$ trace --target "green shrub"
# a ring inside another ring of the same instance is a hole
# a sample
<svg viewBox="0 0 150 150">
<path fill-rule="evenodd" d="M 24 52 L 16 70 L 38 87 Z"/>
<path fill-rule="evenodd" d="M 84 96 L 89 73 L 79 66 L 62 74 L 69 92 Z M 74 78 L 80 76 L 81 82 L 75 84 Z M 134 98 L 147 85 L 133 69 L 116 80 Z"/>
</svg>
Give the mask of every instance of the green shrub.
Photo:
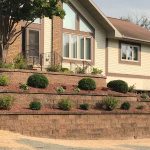
<svg viewBox="0 0 150 150">
<path fill-rule="evenodd" d="M 121 109 L 125 110 L 129 110 L 131 106 L 132 105 L 128 102 L 125 102 L 121 105 Z"/>
<path fill-rule="evenodd" d="M 0 86 L 7 86 L 9 84 L 9 80 L 8 76 L 4 75 L 1 75 L 0 78 Z"/>
<path fill-rule="evenodd" d="M 110 111 L 114 110 L 117 106 L 119 101 L 115 98 L 113 97 L 107 97 L 103 99 L 101 103 L 102 108 L 106 110 Z"/>
<path fill-rule="evenodd" d="M 49 72 L 61 72 L 61 67 L 62 69 L 61 65 L 52 65 L 48 67 L 47 70 Z"/>
<path fill-rule="evenodd" d="M 146 93 L 142 93 L 141 96 L 141 98 L 145 100 L 149 100 L 149 95 Z"/>
<path fill-rule="evenodd" d="M 72 106 L 72 104 L 70 100 L 68 99 L 64 99 L 62 100 L 58 103 L 59 110 L 60 109 L 66 111 L 67 111 L 71 110 Z"/>
<path fill-rule="evenodd" d="M 92 73 L 94 75 L 102 74 L 103 71 L 97 68 L 93 68 Z"/>
<path fill-rule="evenodd" d="M 27 69 L 27 62 L 25 58 L 24 59 L 23 55 L 18 55 L 14 60 L 14 68 L 17 69 Z"/>
<path fill-rule="evenodd" d="M 136 108 L 136 109 L 141 110 L 145 109 L 144 108 L 144 106 L 142 105 L 138 105 Z"/>
<path fill-rule="evenodd" d="M 37 101 L 34 101 L 30 103 L 29 106 L 31 110 L 40 110 L 42 106 L 42 104 L 41 103 Z"/>
<path fill-rule="evenodd" d="M 135 91 L 135 85 L 131 85 L 133 86 L 128 87 L 128 92 L 133 93 L 135 93 L 136 89 Z"/>
<path fill-rule="evenodd" d="M 58 93 L 56 94 L 61 94 L 65 92 L 65 89 L 62 87 L 57 87 L 56 92 Z"/>
<path fill-rule="evenodd" d="M 0 109 L 3 110 L 10 110 L 13 104 L 14 98 L 10 96 L 2 96 L 4 97 L 0 97 Z"/>
<path fill-rule="evenodd" d="M 21 82 L 19 88 L 22 90 L 27 91 L 25 90 L 29 90 L 29 88 L 27 84 L 21 84 Z"/>
<path fill-rule="evenodd" d="M 80 88 L 77 87 L 73 89 L 73 91 L 76 95 L 77 94 L 81 91 Z"/>
<path fill-rule="evenodd" d="M 67 68 L 61 68 L 61 72 L 68 73 L 70 73 L 70 70 Z"/>
<path fill-rule="evenodd" d="M 49 81 L 48 81 L 47 77 L 41 74 L 34 74 L 30 76 L 27 81 L 27 85 L 35 88 L 43 88 L 43 89 L 47 87 L 49 85 Z"/>
<path fill-rule="evenodd" d="M 83 104 L 81 104 L 80 107 L 81 110 L 89 110 L 89 104 L 85 103 Z"/>
<path fill-rule="evenodd" d="M 83 67 L 77 67 L 75 70 L 76 73 L 79 74 L 85 74 L 86 72 L 87 67 L 86 69 L 86 67 L 81 68 Z"/>
<path fill-rule="evenodd" d="M 89 78 L 84 78 L 78 82 L 78 88 L 80 88 L 82 90 L 95 90 L 96 88 L 96 83 L 93 79 Z"/>
<path fill-rule="evenodd" d="M 12 63 L 5 63 L 2 61 L 0 61 L 0 68 L 13 69 L 14 69 L 14 64 Z"/>
<path fill-rule="evenodd" d="M 119 80 L 113 80 L 115 81 L 110 81 L 107 85 L 107 87 L 113 90 L 114 91 L 122 93 L 127 93 L 128 91 L 128 85 L 125 81 Z"/>
</svg>

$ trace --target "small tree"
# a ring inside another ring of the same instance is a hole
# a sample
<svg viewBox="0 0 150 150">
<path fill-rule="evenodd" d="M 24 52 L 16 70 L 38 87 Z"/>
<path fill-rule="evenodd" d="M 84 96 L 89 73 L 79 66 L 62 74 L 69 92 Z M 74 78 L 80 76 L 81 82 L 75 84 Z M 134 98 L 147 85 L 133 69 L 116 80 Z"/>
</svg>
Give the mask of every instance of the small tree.
<svg viewBox="0 0 150 150">
<path fill-rule="evenodd" d="M 149 30 L 150 30 L 150 18 L 144 15 L 130 14 L 132 15 L 128 15 L 127 17 L 123 17 L 119 18 L 125 21 L 128 21 L 136 24 L 137 25 L 138 25 Z"/>
<path fill-rule="evenodd" d="M 0 0 L 0 56 L 1 58 L 5 57 L 3 55 L 4 50 L 8 51 L 9 46 L 12 45 L 21 34 L 22 33 L 22 29 L 17 30 L 16 28 L 18 25 L 20 21 L 25 21 L 25 24 L 24 29 L 28 27 L 31 23 L 33 23 L 36 18 L 38 18 L 49 17 L 50 19 L 54 16 L 58 16 L 62 19 L 65 15 L 65 13 L 62 7 L 61 3 L 66 2 L 66 0 Z"/>
</svg>

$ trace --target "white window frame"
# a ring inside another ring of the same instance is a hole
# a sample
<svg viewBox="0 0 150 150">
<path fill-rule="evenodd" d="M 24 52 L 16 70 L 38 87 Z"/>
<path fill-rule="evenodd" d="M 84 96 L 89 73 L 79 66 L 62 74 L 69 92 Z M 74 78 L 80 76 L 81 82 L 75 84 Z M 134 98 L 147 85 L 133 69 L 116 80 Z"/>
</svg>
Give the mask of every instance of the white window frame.
<svg viewBox="0 0 150 150">
<path fill-rule="evenodd" d="M 64 57 L 63 55 L 63 59 L 70 60 L 87 61 L 90 62 L 92 61 L 92 52 L 93 40 L 92 36 L 86 36 L 81 34 L 67 33 L 63 33 L 63 36 L 65 34 L 69 35 L 69 57 Z M 72 58 L 71 55 L 71 36 L 77 36 L 77 58 Z M 85 43 L 86 39 L 87 38 L 91 39 L 91 55 L 90 53 L 91 59 L 90 60 L 85 58 L 86 54 L 86 41 Z M 79 37 L 83 37 L 84 39 L 84 59 L 80 59 L 79 56 L 80 58 L 79 52 L 80 54 L 80 47 L 79 42 L 80 44 Z M 63 53 L 64 51 L 64 45 L 63 47 Z"/>
<path fill-rule="evenodd" d="M 121 61 L 134 62 L 139 62 L 139 56 L 140 46 L 133 44 L 131 44 L 121 43 L 121 57 Z M 133 47 L 132 50 L 132 59 L 130 60 L 128 60 L 127 55 L 127 49 L 126 52 L 126 59 L 123 59 L 122 56 L 123 53 L 122 52 L 123 52 L 122 47 L 123 45 L 131 47 Z M 134 60 L 134 51 L 133 53 L 134 47 L 138 48 L 138 60 Z"/>
</svg>

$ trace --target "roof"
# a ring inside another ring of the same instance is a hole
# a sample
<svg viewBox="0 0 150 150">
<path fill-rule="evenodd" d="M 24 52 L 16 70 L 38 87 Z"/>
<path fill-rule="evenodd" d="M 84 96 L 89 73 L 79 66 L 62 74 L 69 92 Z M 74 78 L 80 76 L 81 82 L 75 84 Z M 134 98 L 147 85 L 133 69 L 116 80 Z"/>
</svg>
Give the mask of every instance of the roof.
<svg viewBox="0 0 150 150">
<path fill-rule="evenodd" d="M 145 42 L 150 42 L 150 31 L 135 24 L 128 21 L 122 21 L 124 20 L 114 18 L 108 17 L 109 20 L 122 35 L 124 39 L 125 38 L 130 39 L 137 40 Z"/>
</svg>

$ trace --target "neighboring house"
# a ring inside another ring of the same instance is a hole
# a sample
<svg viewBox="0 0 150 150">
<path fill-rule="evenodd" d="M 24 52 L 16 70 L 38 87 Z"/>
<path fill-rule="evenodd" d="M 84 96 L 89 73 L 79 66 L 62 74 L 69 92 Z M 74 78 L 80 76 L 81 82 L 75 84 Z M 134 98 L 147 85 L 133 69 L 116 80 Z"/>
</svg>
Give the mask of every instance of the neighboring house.
<svg viewBox="0 0 150 150">
<path fill-rule="evenodd" d="M 103 70 L 103 74 L 107 76 L 107 81 L 118 79 L 121 79 L 127 81 L 129 85 L 135 84 L 138 90 L 146 90 L 150 91 L 150 32 L 132 23 L 127 22 L 112 18 L 107 18 L 99 9 L 92 0 L 70 0 L 70 4 L 64 4 L 63 6 L 66 12 L 66 15 L 63 21 L 59 17 L 54 17 L 52 20 L 45 18 L 41 20 L 35 20 L 37 21 L 28 27 L 28 28 L 16 42 L 20 45 L 22 45 L 20 49 L 23 54 L 29 59 L 36 64 L 40 63 L 44 66 L 48 66 L 50 63 L 57 64 L 62 63 L 63 67 L 67 67 L 73 70 L 78 66 L 87 66 L 87 71 L 90 71 L 92 67 L 95 67 Z M 13 56 L 10 54 L 11 58 Z M 23 27 L 23 23 L 21 26 Z"/>
</svg>

